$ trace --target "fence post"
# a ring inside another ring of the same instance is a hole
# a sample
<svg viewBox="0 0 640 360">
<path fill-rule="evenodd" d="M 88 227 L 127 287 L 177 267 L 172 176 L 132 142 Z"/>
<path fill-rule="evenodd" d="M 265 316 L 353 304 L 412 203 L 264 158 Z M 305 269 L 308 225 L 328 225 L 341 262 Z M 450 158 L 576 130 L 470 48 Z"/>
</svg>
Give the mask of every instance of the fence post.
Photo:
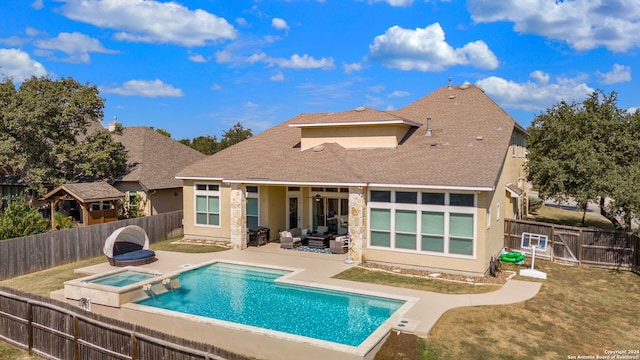
<svg viewBox="0 0 640 360">
<path fill-rule="evenodd" d="M 28 350 L 29 354 L 32 354 L 33 346 L 33 324 L 32 326 L 33 318 L 33 310 L 32 305 L 28 300 L 27 302 L 27 322 Z"/>
<path fill-rule="evenodd" d="M 552 263 L 554 261 L 555 251 L 555 245 L 554 247 L 555 239 L 555 229 L 554 225 L 551 225 L 550 228 L 551 249 L 551 259 Z"/>
<path fill-rule="evenodd" d="M 131 351 L 131 360 L 138 360 L 139 356 L 138 351 L 138 341 L 135 335 L 135 333 L 132 333 L 131 336 L 131 345 L 130 343 Z"/>
<path fill-rule="evenodd" d="M 80 344 L 79 340 L 80 336 L 79 331 L 80 333 L 80 327 L 78 318 L 74 315 L 72 315 L 74 331 L 74 358 L 75 360 L 79 360 L 81 359 L 80 352 Z"/>
<path fill-rule="evenodd" d="M 582 265 L 583 253 L 583 248 L 584 234 L 582 229 L 580 229 L 579 232 L 579 253 L 578 257 L 579 265 Z"/>
</svg>

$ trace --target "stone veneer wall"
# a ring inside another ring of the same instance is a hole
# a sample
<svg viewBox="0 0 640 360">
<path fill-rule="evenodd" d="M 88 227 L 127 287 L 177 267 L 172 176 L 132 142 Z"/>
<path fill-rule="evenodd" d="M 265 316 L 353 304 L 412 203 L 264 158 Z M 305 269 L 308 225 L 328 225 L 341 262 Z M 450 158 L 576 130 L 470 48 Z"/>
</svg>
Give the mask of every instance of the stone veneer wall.
<svg viewBox="0 0 640 360">
<path fill-rule="evenodd" d="M 364 258 L 364 252 L 367 227 L 366 224 L 366 199 L 365 197 L 366 191 L 365 187 L 353 186 L 349 188 L 349 216 L 348 220 L 349 226 L 349 232 L 351 239 L 351 248 L 353 260 L 359 263 L 363 262 Z"/>
<path fill-rule="evenodd" d="M 231 229 L 230 239 L 231 245 L 234 249 L 245 249 L 247 245 L 246 216 L 246 199 L 243 185 L 239 184 L 232 184 L 231 187 L 230 199 L 231 211 L 230 213 Z"/>
</svg>

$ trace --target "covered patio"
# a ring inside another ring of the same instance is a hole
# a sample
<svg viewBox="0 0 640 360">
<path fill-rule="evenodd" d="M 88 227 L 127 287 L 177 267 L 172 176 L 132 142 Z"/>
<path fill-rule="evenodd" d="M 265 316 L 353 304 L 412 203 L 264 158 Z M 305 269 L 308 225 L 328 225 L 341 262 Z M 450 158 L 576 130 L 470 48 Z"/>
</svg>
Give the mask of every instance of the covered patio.
<svg viewBox="0 0 640 360">
<path fill-rule="evenodd" d="M 361 251 L 366 229 L 364 225 L 364 217 L 366 213 L 366 206 L 364 195 L 366 191 L 363 186 L 348 184 L 335 185 L 267 184 L 255 182 L 257 184 L 231 183 L 231 207 L 237 211 L 231 211 L 231 244 L 236 248 L 244 249 L 250 243 L 246 237 L 249 229 L 260 227 L 270 228 L 270 241 L 279 241 L 282 231 L 292 232 L 294 237 L 301 237 L 304 241 L 301 245 L 331 253 L 330 241 L 349 233 L 352 244 L 352 256 L 357 256 Z"/>
<path fill-rule="evenodd" d="M 64 184 L 59 186 L 45 195 L 41 200 L 50 202 L 51 206 L 51 223 L 54 224 L 55 213 L 60 212 L 67 216 L 73 217 L 74 222 L 80 225 L 85 226 L 110 222 L 118 220 L 117 213 L 117 200 L 125 198 L 125 194 L 121 192 L 114 187 L 105 182 L 93 182 L 89 183 L 84 183 Z"/>
</svg>

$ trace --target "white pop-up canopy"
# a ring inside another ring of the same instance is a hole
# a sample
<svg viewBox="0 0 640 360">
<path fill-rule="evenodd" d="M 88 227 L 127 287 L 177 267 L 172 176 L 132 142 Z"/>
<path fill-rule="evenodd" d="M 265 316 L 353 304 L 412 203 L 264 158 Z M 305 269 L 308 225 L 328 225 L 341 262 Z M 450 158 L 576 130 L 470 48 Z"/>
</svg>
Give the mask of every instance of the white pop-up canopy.
<svg viewBox="0 0 640 360">
<path fill-rule="evenodd" d="M 104 254 L 109 258 L 113 258 L 113 250 L 116 242 L 127 242 L 140 245 L 145 250 L 149 248 L 149 239 L 144 229 L 136 225 L 130 225 L 116 229 L 112 234 L 107 237 L 103 250 Z"/>
</svg>

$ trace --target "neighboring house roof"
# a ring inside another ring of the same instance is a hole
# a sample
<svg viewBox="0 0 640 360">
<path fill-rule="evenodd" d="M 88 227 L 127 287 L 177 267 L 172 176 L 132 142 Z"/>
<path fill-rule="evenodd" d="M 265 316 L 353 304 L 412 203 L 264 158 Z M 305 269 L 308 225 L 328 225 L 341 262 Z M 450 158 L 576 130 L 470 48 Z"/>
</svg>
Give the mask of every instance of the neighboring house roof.
<svg viewBox="0 0 640 360">
<path fill-rule="evenodd" d="M 125 197 L 125 194 L 121 192 L 117 189 L 105 182 L 100 181 L 98 182 L 64 184 L 59 186 L 45 195 L 44 194 L 43 201 L 51 197 L 62 193 L 66 193 L 82 203 L 85 203 L 97 201 L 105 201 L 121 199 Z"/>
<path fill-rule="evenodd" d="M 220 179 L 228 182 L 302 184 L 398 185 L 446 188 L 494 189 L 504 161 L 513 131 L 525 131 L 479 88 L 473 85 L 463 85 L 456 87 L 443 87 L 397 111 L 353 110 L 340 113 L 316 114 L 302 114 L 187 167 L 178 173 L 179 179 Z M 404 124 L 417 124 L 395 148 L 346 149 L 336 143 L 328 143 L 302 151 L 300 147 L 301 135 L 304 125 L 312 124 L 373 122 L 382 121 L 402 120 Z M 427 137 L 427 118 L 431 118 L 431 135 Z"/>
<path fill-rule="evenodd" d="M 171 138 L 161 134 L 148 127 L 124 127 L 122 135 L 113 134 L 113 139 L 123 144 L 128 153 L 128 165 L 131 171 L 121 178 L 116 179 L 116 182 L 138 182 L 145 190 L 152 190 L 182 187 L 182 182 L 174 177 L 182 168 L 206 157 L 207 156 Z"/>
</svg>

